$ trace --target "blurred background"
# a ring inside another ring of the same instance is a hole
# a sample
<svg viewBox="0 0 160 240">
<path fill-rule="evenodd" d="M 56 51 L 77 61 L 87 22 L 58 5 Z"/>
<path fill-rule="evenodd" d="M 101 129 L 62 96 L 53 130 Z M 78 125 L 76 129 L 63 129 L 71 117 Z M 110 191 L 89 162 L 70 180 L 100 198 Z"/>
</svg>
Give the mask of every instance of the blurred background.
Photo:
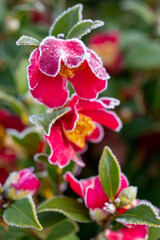
<svg viewBox="0 0 160 240">
<path fill-rule="evenodd" d="M 82 38 L 86 45 L 98 53 L 111 77 L 108 83 L 108 88 L 99 96 L 107 96 L 120 99 L 121 103 L 116 111 L 123 123 L 123 127 L 119 134 L 105 128 L 105 136 L 103 141 L 98 144 L 89 143 L 88 150 L 83 156 L 86 166 L 82 171 L 80 177 L 84 178 L 97 174 L 98 163 L 104 146 L 109 145 L 119 161 L 123 171 L 127 176 L 131 185 L 138 186 L 138 198 L 147 199 L 160 208 L 160 1 L 158 0 L 123 0 L 82 0 L 81 2 L 74 0 L 43 0 L 39 1 L 29 0 L 0 0 L 0 108 L 7 111 L 7 114 L 13 115 L 18 117 L 24 126 L 28 126 L 28 116 L 34 113 L 44 112 L 45 107 L 35 102 L 28 91 L 26 68 L 28 64 L 28 59 L 31 52 L 34 48 L 31 46 L 17 47 L 15 43 L 21 35 L 28 35 L 36 38 L 40 41 L 48 35 L 49 28 L 55 18 L 65 9 L 79 3 L 84 4 L 84 18 L 90 18 L 94 20 L 103 20 L 105 24 L 101 28 Z M 11 150 L 4 152 L 4 145 L 0 144 L 0 167 L 4 169 L 4 161 L 10 166 L 10 159 Z M 30 147 L 33 151 L 21 156 L 14 158 L 22 158 L 29 159 L 25 165 L 29 165 L 35 152 L 39 152 L 42 145 L 41 141 L 37 140 L 37 145 Z M 0 139 L 4 139 L 4 125 L 0 118 Z M 68 189 L 67 194 L 73 194 Z"/>
</svg>

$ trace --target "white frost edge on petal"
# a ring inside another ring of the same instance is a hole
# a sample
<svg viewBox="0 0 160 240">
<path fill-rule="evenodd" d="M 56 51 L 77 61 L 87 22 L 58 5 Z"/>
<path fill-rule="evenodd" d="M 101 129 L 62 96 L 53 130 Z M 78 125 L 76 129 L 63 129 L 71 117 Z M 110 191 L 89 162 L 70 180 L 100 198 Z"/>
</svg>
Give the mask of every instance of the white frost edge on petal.
<svg viewBox="0 0 160 240">
<path fill-rule="evenodd" d="M 27 67 L 26 69 L 27 73 L 28 85 L 30 90 L 33 90 L 37 87 L 38 83 L 37 81 L 37 85 L 36 83 L 34 87 L 31 87 L 29 78 L 28 69 L 32 64 L 31 65 L 31 60 L 34 54 L 37 49 L 37 47 L 35 50 L 31 52 L 29 59 L 29 63 L 30 63 Z"/>
<path fill-rule="evenodd" d="M 91 139 L 93 138 L 86 140 L 93 143 L 97 143 L 101 142 L 104 136 L 104 131 L 102 126 L 98 123 L 93 121 L 94 125 L 99 129 L 100 133 L 99 137 L 96 139 Z"/>
<path fill-rule="evenodd" d="M 55 20 L 51 26 L 49 32 L 50 37 L 52 33 L 52 31 L 53 29 L 56 24 L 59 20 L 61 18 L 67 13 L 73 9 L 79 7 L 79 21 L 83 20 L 82 19 L 82 17 L 83 5 L 79 3 L 79 4 L 74 5 L 74 6 L 69 8 L 65 11 L 62 12 Z"/>
<path fill-rule="evenodd" d="M 36 212 L 36 208 L 32 198 L 29 194 L 26 198 L 28 198 L 29 201 L 32 207 L 33 214 L 36 221 L 36 224 L 41 228 L 37 229 L 39 228 L 35 228 L 35 226 L 21 225 L 9 222 L 5 219 L 4 214 L 3 215 L 3 219 L 7 224 L 11 226 L 15 226 L 18 227 L 16 226 L 23 228 L 31 228 L 39 230 L 43 230 L 43 228 L 38 219 L 37 215 L 35 214 Z M 5 211 L 7 211 L 6 209 Z"/>
<path fill-rule="evenodd" d="M 49 36 L 45 38 L 44 38 L 39 47 L 40 54 L 39 57 L 40 60 L 42 53 L 41 46 L 44 45 L 45 45 L 45 41 L 49 39 L 52 40 L 63 41 L 67 42 L 66 41 L 72 42 L 70 41 L 75 41 L 75 42 L 80 44 L 84 51 L 84 53 L 81 61 L 76 65 L 66 64 L 65 54 L 62 52 L 59 58 L 57 71 L 56 72 L 55 74 L 49 74 L 44 71 L 40 68 L 40 67 L 39 65 L 39 70 L 46 75 L 52 77 L 56 77 L 60 71 L 61 65 L 61 61 L 62 59 L 64 63 L 67 67 L 72 68 L 76 68 L 80 66 L 82 62 L 86 59 L 87 54 L 87 50 L 85 44 L 80 40 L 76 38 L 74 38 L 66 40 L 58 39 L 53 36 Z"/>
<path fill-rule="evenodd" d="M 102 97 L 98 99 L 103 106 L 108 109 L 114 109 L 115 107 L 120 105 L 120 100 L 117 99 L 112 97 Z M 109 105 L 105 104 L 103 101 L 104 100 L 109 100 L 110 101 Z"/>
<path fill-rule="evenodd" d="M 90 19 L 87 19 L 83 20 L 79 22 L 71 28 L 67 35 L 68 38 L 69 35 L 75 27 L 79 26 L 80 24 L 85 22 L 89 22 L 93 24 L 95 25 L 90 26 L 88 29 L 81 34 L 77 36 L 77 38 L 81 38 L 83 36 L 88 34 L 89 33 L 94 29 L 95 29 L 104 25 L 104 22 L 99 20 L 94 21 Z"/>
<path fill-rule="evenodd" d="M 90 61 L 89 58 L 90 60 L 90 55 L 91 54 L 87 53 L 87 58 L 86 59 L 90 68 L 96 77 L 102 80 L 109 80 L 110 78 L 110 77 L 103 65 L 103 63 L 100 57 L 92 50 L 88 48 L 86 49 L 88 50 L 94 54 L 99 61 L 101 65 L 101 66 L 106 72 L 106 74 L 107 76 L 103 78 L 101 78 L 95 73 L 94 68 L 93 69 L 90 65 Z"/>
</svg>

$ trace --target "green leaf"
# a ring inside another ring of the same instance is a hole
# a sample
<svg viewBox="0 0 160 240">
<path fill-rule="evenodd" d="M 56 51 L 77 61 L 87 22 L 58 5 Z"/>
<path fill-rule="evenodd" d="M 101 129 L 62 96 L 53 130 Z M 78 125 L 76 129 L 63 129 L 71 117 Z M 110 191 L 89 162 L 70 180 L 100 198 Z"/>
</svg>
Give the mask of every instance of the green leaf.
<svg viewBox="0 0 160 240">
<path fill-rule="evenodd" d="M 159 216 L 158 216 L 156 211 L 152 205 L 148 203 L 144 202 L 130 209 L 124 213 L 120 215 L 116 218 L 116 222 L 117 221 L 123 224 L 133 224 L 144 225 L 156 227 L 160 228 L 160 220 Z"/>
<path fill-rule="evenodd" d="M 60 222 L 56 223 L 52 228 L 48 236 L 47 240 L 58 239 L 56 240 L 64 239 L 69 236 L 70 236 L 79 230 L 79 228 L 77 224 L 77 223 L 74 222 L 68 219 L 65 219 Z"/>
<path fill-rule="evenodd" d="M 102 154 L 100 161 L 99 170 L 100 179 L 103 189 L 108 197 L 112 200 L 114 199 L 114 197 L 118 190 L 120 185 L 120 168 L 118 162 L 109 147 L 105 147 Z"/>
<path fill-rule="evenodd" d="M 34 155 L 34 160 L 37 161 L 41 162 L 45 164 L 50 165 L 48 161 L 48 155 L 44 153 L 38 153 Z"/>
<path fill-rule="evenodd" d="M 38 150 L 41 139 L 39 132 L 38 133 L 37 129 L 31 128 L 27 128 L 21 132 L 15 131 L 17 130 L 10 129 L 8 130 L 8 134 L 11 135 L 13 140 L 20 145 L 24 147 L 27 151 L 28 152 L 32 155 L 34 155 L 37 151 Z"/>
<path fill-rule="evenodd" d="M 38 220 L 36 213 L 35 206 L 33 201 L 31 197 L 29 195 L 29 197 L 19 200 L 13 203 L 8 209 L 4 211 L 3 218 L 5 222 L 9 225 L 19 227 L 34 228 L 40 230 L 42 230 L 42 227 Z"/>
<path fill-rule="evenodd" d="M 61 213 L 73 220 L 75 220 L 81 222 L 88 222 L 90 221 L 88 211 L 83 204 L 72 198 L 68 197 L 55 197 L 41 204 L 37 209 L 38 213 L 43 212 L 48 212 L 52 211 Z"/>
<path fill-rule="evenodd" d="M 138 69 L 147 70 L 158 68 L 160 67 L 160 43 L 153 41 L 148 42 L 138 46 L 131 49 L 126 56 L 126 63 L 127 67 L 134 68 Z"/>
<path fill-rule="evenodd" d="M 135 1 L 137 0 L 132 1 L 127 0 L 122 2 L 122 6 L 124 10 L 130 11 L 143 19 L 146 23 L 151 24 L 153 24 L 156 20 L 156 16 L 154 12 L 150 6 L 146 3 L 142 1 Z"/>
<path fill-rule="evenodd" d="M 52 226 L 53 225 L 58 224 L 58 223 L 63 221 L 67 219 L 63 214 L 55 212 L 40 212 L 39 214 L 38 212 L 38 217 L 39 221 L 43 227 L 43 228 L 47 228 Z"/>
<path fill-rule="evenodd" d="M 149 227 L 149 236 L 148 240 L 159 240 L 160 238 L 160 229 L 159 228 Z"/>
<path fill-rule="evenodd" d="M 36 46 L 36 47 L 39 46 L 39 41 L 36 39 L 35 38 L 24 35 L 22 35 L 17 41 L 17 43 L 16 41 L 17 46 L 25 45 Z"/>
<path fill-rule="evenodd" d="M 73 38 L 80 38 L 85 35 L 89 33 L 92 30 L 97 28 L 101 26 L 103 26 L 104 23 L 101 21 L 93 21 L 89 19 L 90 20 L 83 20 L 80 22 L 79 22 L 71 28 L 71 29 L 68 33 L 66 38 L 68 39 Z"/>
<path fill-rule="evenodd" d="M 28 59 L 24 58 L 22 58 L 20 62 L 19 60 L 18 66 L 16 67 L 15 74 L 16 88 L 17 86 L 18 93 L 23 94 L 27 92 L 28 90 L 28 85 L 27 74 L 24 74 L 24 73 L 26 70 L 28 63 Z"/>
<path fill-rule="evenodd" d="M 19 115 L 24 123 L 28 122 L 28 115 L 24 105 L 17 99 L 16 98 L 5 93 L 0 91 L 0 102 L 4 102 L 3 103 L 8 105 L 13 111 Z"/>
<path fill-rule="evenodd" d="M 26 231 L 23 229 L 15 227 L 9 226 L 10 227 L 6 230 L 3 226 L 0 226 L 0 239 L 3 240 L 17 240 L 21 239 L 21 238 L 26 236 Z"/>
<path fill-rule="evenodd" d="M 62 109 L 55 110 L 51 113 L 42 113 L 33 115 L 29 117 L 29 121 L 33 124 L 37 125 L 37 126 L 41 127 L 41 128 L 45 133 L 48 136 L 50 133 L 51 128 L 53 124 L 54 124 L 56 120 L 63 116 L 65 114 L 71 109 L 69 108 L 64 108 Z"/>
<path fill-rule="evenodd" d="M 83 6 L 82 4 L 78 4 L 74 6 L 63 12 L 54 22 L 50 29 L 49 34 L 50 35 L 54 35 L 56 38 L 58 34 L 64 34 L 64 36 L 65 38 L 67 34 L 74 25 L 78 23 L 77 22 L 81 21 L 82 17 L 82 12 Z"/>
</svg>

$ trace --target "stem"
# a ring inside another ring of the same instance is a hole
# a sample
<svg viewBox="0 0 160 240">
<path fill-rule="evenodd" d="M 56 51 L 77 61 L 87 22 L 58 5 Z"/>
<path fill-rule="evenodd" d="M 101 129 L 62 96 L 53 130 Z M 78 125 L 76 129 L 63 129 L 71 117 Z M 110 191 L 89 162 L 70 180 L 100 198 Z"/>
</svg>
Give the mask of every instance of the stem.
<svg viewBox="0 0 160 240">
<path fill-rule="evenodd" d="M 62 176 L 62 171 L 58 166 L 57 168 L 57 196 L 62 195 L 62 193 L 60 188 Z"/>
<path fill-rule="evenodd" d="M 107 230 L 107 228 L 110 224 L 112 220 L 112 216 L 110 214 L 107 219 L 101 227 L 99 231 L 99 233 L 103 232 L 106 228 Z"/>
</svg>

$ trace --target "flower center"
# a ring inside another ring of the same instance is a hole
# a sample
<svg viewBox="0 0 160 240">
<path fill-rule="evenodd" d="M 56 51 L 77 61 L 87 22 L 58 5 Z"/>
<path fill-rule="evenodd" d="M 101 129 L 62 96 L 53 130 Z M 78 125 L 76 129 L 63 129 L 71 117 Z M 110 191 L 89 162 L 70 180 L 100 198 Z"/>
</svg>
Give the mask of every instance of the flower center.
<svg viewBox="0 0 160 240">
<path fill-rule="evenodd" d="M 95 44 L 91 44 L 90 47 L 92 49 L 101 57 L 103 62 L 105 66 L 109 66 L 113 64 L 114 64 L 115 61 L 117 57 L 118 53 L 118 48 L 116 44 L 111 42 L 106 42 L 108 43 Z"/>
<path fill-rule="evenodd" d="M 85 146 L 85 138 L 86 136 L 90 136 L 92 134 L 96 127 L 93 122 L 91 118 L 82 114 L 79 114 L 79 118 L 77 122 L 76 121 L 76 126 L 73 131 L 66 131 L 64 128 L 64 133 L 68 140 L 72 142 L 79 147 L 82 148 Z"/>
<path fill-rule="evenodd" d="M 59 74 L 63 77 L 61 78 L 67 79 L 68 77 L 72 79 L 75 75 L 75 72 L 80 69 L 82 70 L 84 68 L 84 64 L 82 63 L 79 67 L 75 68 L 70 68 L 64 65 L 64 63 L 62 62 L 60 71 Z"/>
<path fill-rule="evenodd" d="M 6 133 L 4 126 L 0 124 L 0 149 L 3 147 L 5 139 Z"/>
<path fill-rule="evenodd" d="M 75 69 L 73 68 L 69 68 L 66 66 L 62 64 L 61 67 L 59 74 L 65 79 L 67 79 L 69 76 L 69 78 L 73 78 L 75 74 L 74 73 Z"/>
</svg>

